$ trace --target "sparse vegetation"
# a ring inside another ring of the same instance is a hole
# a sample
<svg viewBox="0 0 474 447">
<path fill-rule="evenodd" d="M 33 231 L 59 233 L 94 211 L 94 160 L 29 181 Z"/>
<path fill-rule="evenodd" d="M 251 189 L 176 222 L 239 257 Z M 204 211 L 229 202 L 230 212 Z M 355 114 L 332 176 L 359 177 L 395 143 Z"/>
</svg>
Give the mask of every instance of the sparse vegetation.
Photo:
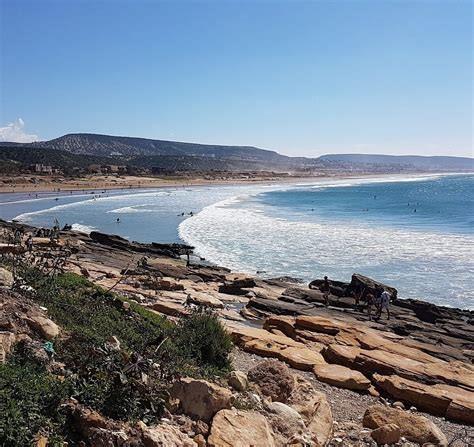
<svg viewBox="0 0 474 447">
<path fill-rule="evenodd" d="M 59 409 L 61 401 L 70 397 L 110 418 L 127 421 L 142 420 L 147 423 L 156 422 L 162 415 L 167 388 L 175 377 L 189 375 L 202 377 L 211 374 L 222 374 L 230 369 L 229 354 L 233 344 L 216 316 L 210 311 L 198 310 L 176 324 L 120 296 L 96 286 L 83 277 L 70 273 L 46 275 L 37 268 L 17 263 L 17 274 L 22 276 L 22 284 L 32 288 L 30 292 L 22 291 L 38 304 L 47 308 L 49 317 L 62 327 L 64 336 L 55 342 L 56 360 L 65 364 L 65 378 L 62 383 L 53 377 L 46 368 L 16 356 L 0 367 L 0 381 L 2 408 L 0 415 L 0 446 L 27 445 L 39 431 L 46 431 L 50 439 L 67 437 L 65 417 Z M 113 335 L 120 341 L 120 349 L 115 348 L 108 343 Z"/>
<path fill-rule="evenodd" d="M 60 446 L 63 439 L 62 433 L 65 423 L 65 417 L 61 412 L 59 407 L 62 400 L 69 396 L 69 382 L 60 382 L 45 370 L 43 366 L 36 363 L 18 349 L 10 358 L 8 363 L 0 366 L 0 447 L 22 447 L 30 445 L 34 437 L 39 433 L 48 437 L 50 446 Z"/>
<path fill-rule="evenodd" d="M 186 356 L 194 361 L 202 368 L 208 372 L 216 373 L 228 371 L 230 367 L 229 355 L 232 348 L 232 342 L 230 337 L 220 322 L 216 314 L 209 309 L 205 308 L 198 308 L 188 316 L 181 319 L 176 328 L 176 342 L 180 349 Z"/>
</svg>

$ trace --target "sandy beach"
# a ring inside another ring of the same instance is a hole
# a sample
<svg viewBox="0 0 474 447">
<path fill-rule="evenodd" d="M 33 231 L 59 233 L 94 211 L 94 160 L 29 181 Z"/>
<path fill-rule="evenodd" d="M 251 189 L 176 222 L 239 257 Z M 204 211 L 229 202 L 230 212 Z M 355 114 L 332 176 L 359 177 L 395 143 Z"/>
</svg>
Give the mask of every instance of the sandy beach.
<svg viewBox="0 0 474 447">
<path fill-rule="evenodd" d="M 218 185 L 277 182 L 309 181 L 333 176 L 323 175 L 315 177 L 299 176 L 273 175 L 250 176 L 238 175 L 226 177 L 215 176 L 177 177 L 150 177 L 99 175 L 68 179 L 62 177 L 46 176 L 4 176 L 0 178 L 0 193 L 29 193 L 75 191 L 93 190 L 130 189 L 187 186 Z M 339 175 L 334 177 L 341 178 L 345 176 Z"/>
</svg>

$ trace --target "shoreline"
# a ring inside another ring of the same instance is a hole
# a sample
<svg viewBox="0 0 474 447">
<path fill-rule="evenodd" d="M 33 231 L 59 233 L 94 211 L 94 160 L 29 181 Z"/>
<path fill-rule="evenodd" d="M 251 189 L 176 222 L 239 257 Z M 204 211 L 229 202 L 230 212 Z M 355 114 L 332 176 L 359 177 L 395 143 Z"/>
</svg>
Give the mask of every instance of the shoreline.
<svg viewBox="0 0 474 447">
<path fill-rule="evenodd" d="M 170 187 L 187 187 L 217 185 L 215 186 L 229 185 L 277 183 L 278 182 L 290 183 L 303 180 L 310 181 L 323 178 L 333 178 L 333 176 L 323 176 L 309 177 L 305 176 L 301 177 L 288 177 L 284 176 L 280 177 L 258 177 L 247 179 L 240 178 L 220 179 L 209 179 L 198 177 L 185 179 L 185 178 L 168 179 L 164 178 L 144 177 L 134 177 L 130 176 L 112 179 L 112 176 L 92 176 L 73 181 L 58 183 L 51 180 L 39 184 L 23 183 L 12 185 L 0 184 L 0 194 L 31 193 L 55 193 L 75 191 L 79 192 L 99 190 L 124 190 L 155 189 Z M 95 185 L 91 187 L 91 181 Z"/>
<path fill-rule="evenodd" d="M 270 268 L 257 256 L 259 261 L 245 265 L 242 259 L 237 259 L 232 255 L 232 251 L 228 251 L 225 246 L 219 251 L 220 255 L 216 255 L 216 250 L 202 250 L 203 244 L 199 244 L 200 238 L 187 238 L 186 236 L 193 227 L 194 220 L 196 220 L 195 227 L 199 221 L 195 219 L 187 221 L 186 217 L 180 218 L 176 218 L 175 213 L 169 210 L 169 205 L 164 205 L 169 202 L 164 201 L 162 206 L 164 210 L 162 214 L 171 217 L 160 217 L 161 227 L 157 229 L 158 235 L 148 232 L 134 231 L 130 228 L 130 223 L 136 222 L 136 217 L 130 221 L 122 219 L 122 215 L 118 214 L 123 221 L 120 227 L 115 225 L 115 216 L 109 217 L 112 224 L 106 219 L 108 223 L 103 223 L 104 219 L 100 218 L 95 219 L 93 215 L 88 214 L 84 215 L 82 221 L 80 212 L 76 220 L 68 214 L 64 221 L 73 224 L 73 229 L 87 233 L 94 230 L 101 231 L 111 234 L 116 233 L 136 241 L 149 242 L 157 240 L 164 243 L 173 241 L 195 245 L 197 254 L 205 257 L 208 262 L 216 266 L 226 266 L 236 270 L 250 275 L 254 275 L 261 270 L 269 272 L 259 276 L 266 278 L 272 276 L 283 276 L 288 273 L 288 269 L 283 269 L 278 263 L 276 269 Z M 64 199 L 57 202 L 53 200 L 55 194 L 48 194 L 37 201 L 33 198 L 28 198 L 20 194 L 22 200 L 14 201 L 18 196 L 12 197 L 5 201 L 0 208 L 0 217 L 8 220 L 12 220 L 19 216 L 18 222 L 30 223 L 37 225 L 46 227 L 51 226 L 53 221 L 51 216 L 54 216 L 56 212 L 48 212 L 49 209 L 55 209 L 60 204 L 59 208 L 66 207 L 75 203 L 91 202 L 92 197 L 84 191 L 76 195 L 63 194 Z M 439 177 L 444 174 L 437 173 L 429 175 L 425 174 L 409 175 L 360 176 L 320 178 L 309 178 L 303 183 L 302 179 L 294 179 L 290 182 L 278 182 L 275 188 L 288 189 L 286 185 L 301 185 L 303 188 L 305 183 L 309 182 L 311 184 L 317 183 L 322 185 L 327 184 L 331 186 L 339 184 L 344 185 L 349 185 L 363 183 L 382 183 L 389 182 L 394 184 L 405 181 L 429 180 L 429 178 Z M 200 191 L 203 187 L 209 195 L 207 203 L 196 205 L 197 209 L 187 208 L 189 206 L 184 203 L 182 210 L 193 209 L 197 216 L 203 209 L 212 208 L 216 204 L 222 202 L 213 200 L 214 194 L 222 195 L 219 191 L 219 185 L 215 184 L 209 185 L 197 185 L 186 190 L 190 193 L 182 191 L 183 197 L 195 197 L 195 194 L 201 195 Z M 421 291 L 412 287 L 408 291 L 406 282 L 394 280 L 389 272 L 375 272 L 368 269 L 361 269 L 360 273 L 377 276 L 389 283 L 394 284 L 401 289 L 402 294 L 404 298 L 423 299 L 431 295 L 421 293 Z M 451 308 L 473 309 L 470 298 L 468 293 L 465 301 L 455 297 L 451 300 L 447 298 L 440 297 L 439 288 L 433 291 L 434 295 L 430 298 L 432 302 Z M 133 199 L 134 194 L 144 193 L 154 195 L 154 189 L 119 190 L 112 191 L 107 195 L 112 199 L 112 203 L 121 203 L 123 196 L 123 200 L 129 200 L 132 204 L 142 199 Z M 227 184 L 225 195 L 237 195 L 242 187 L 242 184 L 234 184 Z M 330 277 L 346 277 L 351 273 L 345 269 L 342 273 L 327 271 Z M 23 215 L 41 213 L 46 210 L 46 217 L 30 218 L 26 216 L 22 218 Z M 248 183 L 243 187 L 245 190 L 258 191 L 261 189 L 256 185 L 248 185 Z M 309 281 L 312 279 L 307 274 L 300 275 L 296 272 L 293 272 L 293 276 L 303 278 Z M 327 270 L 316 262 L 317 267 L 315 271 L 320 272 Z M 103 209 L 101 206 L 97 209 L 104 211 L 111 210 L 119 205 Z M 95 213 L 96 208 L 95 201 L 89 212 Z M 301 262 L 295 257 L 298 268 L 301 270 Z M 174 188 L 164 184 L 161 188 L 167 188 L 171 191 Z M 88 229 L 77 224 L 92 225 Z M 189 228 L 187 232 L 182 233 L 181 228 Z M 196 235 L 200 234 L 198 224 Z M 346 267 L 350 267 L 347 262 L 352 263 L 346 259 Z M 264 184 L 269 185 L 271 191 L 270 182 L 264 182 Z M 113 200 L 114 195 L 121 196 Z M 158 198 L 160 204 L 164 199 Z M 344 255 L 338 259 L 345 260 Z M 288 252 L 288 256 L 291 256 L 293 252 Z M 313 259 L 311 256 L 304 259 Z M 56 216 L 62 221 L 60 215 Z M 219 235 L 223 233 L 216 230 Z M 201 239 L 204 243 L 207 239 Z M 58 209 L 57 213 L 63 212 Z M 425 279 L 430 277 L 429 273 Z M 180 191 L 177 187 L 175 191 Z M 224 224 L 228 221 L 224 219 Z M 159 191 L 160 187 L 155 190 Z M 231 187 L 235 185 L 235 189 Z M 224 196 L 224 201 L 227 200 Z M 97 220 L 98 223 L 93 223 Z"/>
<path fill-rule="evenodd" d="M 119 177 L 107 176 L 90 176 L 74 180 L 59 182 L 54 180 L 54 177 L 45 177 L 47 181 L 34 184 L 29 181 L 21 183 L 6 183 L 6 178 L 0 176 L 0 195 L 5 194 L 57 193 L 74 192 L 83 192 L 99 190 L 124 190 L 157 189 L 169 187 L 177 187 L 246 185 L 275 184 L 281 183 L 288 184 L 299 182 L 309 183 L 320 180 L 333 180 L 383 177 L 408 178 L 421 176 L 456 175 L 468 175 L 474 173 L 468 172 L 419 172 L 397 173 L 357 173 L 344 172 L 332 174 L 326 173 L 316 176 L 258 176 L 250 178 L 241 178 L 213 179 L 200 177 L 165 179 L 167 178 L 128 176 Z M 24 180 L 39 177 L 30 175 L 19 177 Z"/>
</svg>

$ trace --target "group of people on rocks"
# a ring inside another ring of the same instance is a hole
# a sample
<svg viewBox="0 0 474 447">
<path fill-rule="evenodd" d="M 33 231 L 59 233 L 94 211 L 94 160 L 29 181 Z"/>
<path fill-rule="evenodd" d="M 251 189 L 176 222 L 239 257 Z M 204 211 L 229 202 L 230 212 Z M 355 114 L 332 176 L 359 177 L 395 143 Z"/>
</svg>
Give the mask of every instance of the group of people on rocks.
<svg viewBox="0 0 474 447">
<path fill-rule="evenodd" d="M 50 238 L 51 242 L 54 242 L 58 240 L 61 229 L 57 220 L 52 228 L 38 228 L 32 232 L 26 233 L 24 229 L 20 227 L 14 230 L 12 239 L 9 240 L 13 245 L 22 246 L 24 245 L 29 252 L 33 251 L 34 237 L 41 238 Z M 73 229 L 71 225 L 66 224 L 62 229 L 64 231 Z"/>
<path fill-rule="evenodd" d="M 358 307 L 361 301 L 365 301 L 369 319 L 372 320 L 372 309 L 375 308 L 375 319 L 380 319 L 383 311 L 386 311 L 388 321 L 390 318 L 390 303 L 392 298 L 390 293 L 382 287 L 378 287 L 373 291 L 367 288 L 363 288 L 359 293 L 354 294 L 355 302 L 355 306 Z M 326 275 L 320 290 L 322 291 L 325 304 L 327 307 L 329 304 L 329 297 L 331 290 L 329 279 Z"/>
</svg>

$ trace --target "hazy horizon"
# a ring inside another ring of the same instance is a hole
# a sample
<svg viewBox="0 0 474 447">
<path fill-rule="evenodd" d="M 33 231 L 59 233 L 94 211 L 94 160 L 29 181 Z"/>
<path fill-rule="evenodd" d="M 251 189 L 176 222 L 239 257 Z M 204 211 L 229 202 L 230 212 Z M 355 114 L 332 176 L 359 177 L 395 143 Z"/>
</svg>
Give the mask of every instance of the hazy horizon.
<svg viewBox="0 0 474 447">
<path fill-rule="evenodd" d="M 401 2 L 362 0 L 351 2 L 227 1 L 93 1 L 59 2 L 52 0 L 0 0 L 0 141 L 49 140 L 70 133 L 95 133 L 207 144 L 253 146 L 292 156 L 314 157 L 334 153 L 402 155 L 472 156 L 472 5 L 470 1 L 438 2 L 411 1 Z"/>
</svg>

